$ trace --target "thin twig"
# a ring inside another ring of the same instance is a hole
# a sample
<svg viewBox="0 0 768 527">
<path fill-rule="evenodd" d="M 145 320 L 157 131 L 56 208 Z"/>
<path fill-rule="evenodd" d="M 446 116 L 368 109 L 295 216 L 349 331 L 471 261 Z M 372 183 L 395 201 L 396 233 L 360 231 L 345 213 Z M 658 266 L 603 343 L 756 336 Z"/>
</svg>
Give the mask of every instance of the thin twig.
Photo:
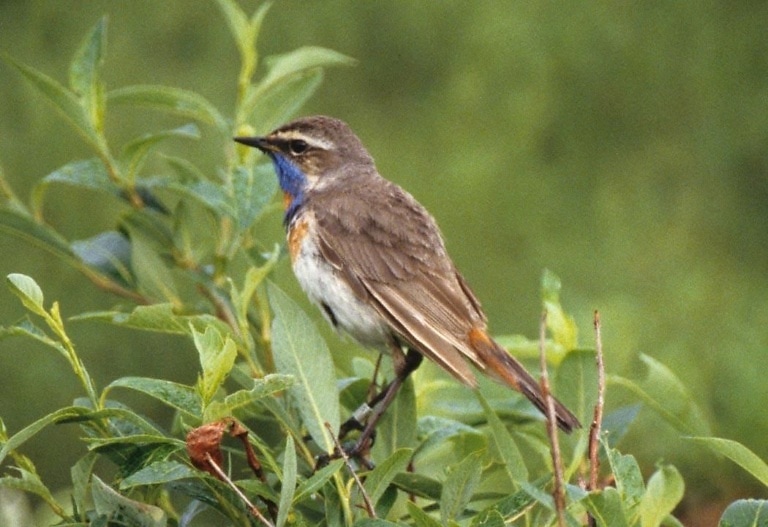
<svg viewBox="0 0 768 527">
<path fill-rule="evenodd" d="M 351 464 L 348 456 L 339 442 L 333 430 L 328 422 L 324 422 L 325 426 L 329 432 L 337 450 L 338 450 L 352 476 L 362 495 L 366 511 L 370 518 L 377 518 L 373 505 L 361 481 Z"/>
<path fill-rule="evenodd" d="M 267 518 L 263 516 L 259 510 L 248 499 L 244 494 L 232 481 L 215 461 L 209 452 L 206 452 L 205 455 L 208 462 L 218 477 L 224 481 L 246 505 L 250 513 L 254 516 L 267 527 L 274 527 L 274 524 L 270 522 Z"/>
<path fill-rule="evenodd" d="M 559 527 L 565 527 L 565 495 L 564 490 L 562 460 L 557 433 L 557 423 L 554 402 L 550 390 L 545 350 L 546 336 L 546 325 L 547 313 L 545 309 L 542 314 L 540 322 L 539 343 L 539 351 L 541 367 L 541 388 L 546 404 L 546 418 L 547 432 L 550 440 L 554 474 L 554 484 L 553 495 Z"/>
<path fill-rule="evenodd" d="M 605 379 L 601 333 L 601 325 L 599 312 L 595 310 L 594 317 L 594 324 L 596 344 L 596 358 L 598 378 L 598 386 L 597 399 L 594 411 L 593 419 L 590 430 L 589 447 L 590 471 L 590 476 L 588 490 L 595 490 L 598 484 L 599 462 L 598 451 L 604 405 Z"/>
</svg>

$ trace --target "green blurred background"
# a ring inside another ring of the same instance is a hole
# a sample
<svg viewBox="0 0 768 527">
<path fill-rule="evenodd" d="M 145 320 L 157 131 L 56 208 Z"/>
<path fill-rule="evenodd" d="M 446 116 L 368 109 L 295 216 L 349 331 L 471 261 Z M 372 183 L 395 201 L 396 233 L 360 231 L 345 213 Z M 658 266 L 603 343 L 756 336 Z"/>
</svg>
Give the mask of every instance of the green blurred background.
<svg viewBox="0 0 768 527">
<path fill-rule="evenodd" d="M 302 113 L 326 113 L 349 121 L 372 152 L 382 173 L 411 191 L 438 219 L 455 260 L 484 303 L 494 332 L 535 335 L 540 308 L 539 279 L 545 266 L 562 277 L 564 306 L 579 320 L 584 345 L 592 345 L 592 310 L 601 310 L 608 372 L 641 377 L 637 354 L 646 353 L 664 362 L 685 382 L 719 436 L 736 439 L 768 459 L 768 419 L 762 409 L 768 400 L 768 75 L 768 2 L 691 0 L 687 2 L 501 2 L 495 1 L 383 2 L 290 0 L 274 4 L 259 38 L 263 57 L 305 45 L 324 45 L 360 60 L 358 67 L 329 70 L 324 84 Z M 129 84 L 163 84 L 198 91 L 226 112 L 232 110 L 238 61 L 235 47 L 215 2 L 23 1 L 0 2 L 0 49 L 65 83 L 68 62 L 85 33 L 103 13 L 110 16 L 105 75 L 110 89 Z M 0 163 L 17 192 L 26 199 L 34 182 L 70 160 L 92 156 L 80 139 L 10 67 L 0 63 Z M 638 456 L 648 472 L 659 459 L 679 465 L 688 485 L 687 509 L 701 511 L 742 495 L 758 497 L 767 493 L 747 475 L 678 439 L 678 434 L 647 410 L 621 448 Z M 83 357 L 102 386 L 118 376 L 142 374 L 192 382 L 196 374 L 196 354 L 185 340 L 144 335 L 93 323 L 73 323 L 69 326 Z M 65 364 L 47 350 L 18 340 L 0 341 L 0 412 L 11 432 L 69 401 L 80 392 Z M 117 301 L 59 262 L 15 239 L 0 235 L 0 276 L 19 271 L 37 278 L 49 299 L 63 300 L 65 315 L 112 307 Z M 55 188 L 45 217 L 71 239 L 87 237 L 114 225 L 116 202 L 93 203 L 92 195 Z M 71 460 L 81 453 L 73 426 L 49 430 L 27 448 L 43 474 L 65 483 Z M 116 145 L 137 133 L 181 122 L 121 107 L 107 121 Z M 209 142 L 174 143 L 170 149 L 212 171 L 220 158 L 222 145 Z M 9 292 L 0 291 L 0 324 L 10 325 L 23 313 Z M 278 214 L 262 222 L 273 240 L 281 238 Z M 295 291 L 287 264 L 276 273 L 279 281 Z M 242 4 L 250 12 L 258 4 Z"/>
</svg>

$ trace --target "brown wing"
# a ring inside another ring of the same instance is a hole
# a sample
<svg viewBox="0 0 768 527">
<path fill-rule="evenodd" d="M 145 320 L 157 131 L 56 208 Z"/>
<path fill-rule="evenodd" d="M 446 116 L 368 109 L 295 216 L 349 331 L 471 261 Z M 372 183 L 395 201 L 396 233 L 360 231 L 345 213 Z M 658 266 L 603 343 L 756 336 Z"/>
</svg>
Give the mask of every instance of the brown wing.
<svg viewBox="0 0 768 527">
<path fill-rule="evenodd" d="M 467 359 L 484 369 L 476 354 L 469 346 L 467 335 L 472 328 L 485 326 L 485 319 L 478 302 L 456 270 L 447 253 L 434 220 L 418 202 L 397 186 L 377 176 L 345 182 L 344 191 L 334 187 L 332 200 L 323 190 L 312 195 L 319 229 L 320 247 L 326 258 L 342 272 L 360 297 L 369 300 L 403 340 L 468 385 L 475 386 L 476 381 Z"/>
</svg>

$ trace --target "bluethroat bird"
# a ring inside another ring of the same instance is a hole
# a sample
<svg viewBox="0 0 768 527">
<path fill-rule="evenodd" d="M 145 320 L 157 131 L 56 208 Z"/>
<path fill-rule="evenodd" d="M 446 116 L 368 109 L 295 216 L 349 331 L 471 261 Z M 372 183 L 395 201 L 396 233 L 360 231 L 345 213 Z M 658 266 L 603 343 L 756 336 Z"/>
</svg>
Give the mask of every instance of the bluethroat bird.
<svg viewBox="0 0 768 527">
<path fill-rule="evenodd" d="M 435 220 L 411 195 L 379 174 L 372 157 L 346 123 L 324 115 L 295 120 L 262 137 L 237 137 L 237 142 L 257 148 L 271 157 L 284 198 L 288 247 L 295 276 L 311 301 L 319 307 L 330 324 L 353 337 L 361 345 L 390 354 L 396 377 L 342 427 L 341 436 L 356 426 L 363 430 L 351 453 L 355 455 L 367 447 L 377 421 L 407 376 L 418 367 L 424 355 L 463 383 L 473 388 L 478 385 L 470 364 L 493 379 L 524 394 L 542 412 L 546 403 L 537 381 L 488 334 L 485 315 L 480 303 L 450 258 Z M 561 402 L 554 400 L 557 425 L 566 432 L 581 426 L 578 420 Z"/>
</svg>

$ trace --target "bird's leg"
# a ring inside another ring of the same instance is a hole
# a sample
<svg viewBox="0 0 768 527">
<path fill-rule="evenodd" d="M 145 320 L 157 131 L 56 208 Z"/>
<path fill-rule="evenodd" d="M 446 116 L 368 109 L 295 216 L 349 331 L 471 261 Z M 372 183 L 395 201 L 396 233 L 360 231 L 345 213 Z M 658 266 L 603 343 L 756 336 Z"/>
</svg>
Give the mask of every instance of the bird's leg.
<svg viewBox="0 0 768 527">
<path fill-rule="evenodd" d="M 369 448 L 371 439 L 380 418 L 394 399 L 399 388 L 411 373 L 418 368 L 423 358 L 421 354 L 415 350 L 409 348 L 407 354 L 403 354 L 399 346 L 393 343 L 393 357 L 395 372 L 395 378 L 389 383 L 370 401 L 356 410 L 352 417 L 342 425 L 342 430 L 347 432 L 356 427 L 348 426 L 349 422 L 354 419 L 358 430 L 364 421 L 366 423 L 356 443 L 350 448 L 346 450 L 347 455 L 351 457 L 357 456 Z M 398 348 L 395 353 L 394 347 Z"/>
</svg>

